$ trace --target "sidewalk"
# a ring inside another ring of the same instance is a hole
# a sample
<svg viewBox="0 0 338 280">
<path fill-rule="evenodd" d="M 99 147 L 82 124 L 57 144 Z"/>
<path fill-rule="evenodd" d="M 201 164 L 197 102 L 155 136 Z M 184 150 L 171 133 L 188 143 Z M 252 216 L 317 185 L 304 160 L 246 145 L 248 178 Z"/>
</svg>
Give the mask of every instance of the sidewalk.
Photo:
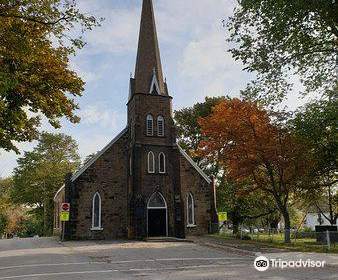
<svg viewBox="0 0 338 280">
<path fill-rule="evenodd" d="M 215 238 L 202 236 L 188 236 L 187 239 L 192 241 L 203 245 L 221 249 L 224 249 L 232 251 L 236 253 L 252 256 L 256 256 L 256 252 L 267 253 L 273 253 L 288 252 L 287 250 L 281 249 L 272 248 L 268 246 L 264 245 L 256 244 L 243 244 L 240 240 L 232 239 Z"/>
<path fill-rule="evenodd" d="M 270 259 L 280 259 L 290 261 L 296 261 L 300 259 L 305 260 L 310 259 L 314 261 L 326 261 L 326 266 L 338 266 L 338 254 L 315 253 L 303 252 L 291 251 L 284 249 L 272 248 L 266 245 L 254 244 L 243 244 L 240 240 L 232 239 L 226 239 L 216 238 L 201 236 L 188 236 L 187 239 L 196 243 L 206 246 L 214 248 L 226 250 L 241 255 L 249 256 L 254 257 L 262 255 Z"/>
</svg>

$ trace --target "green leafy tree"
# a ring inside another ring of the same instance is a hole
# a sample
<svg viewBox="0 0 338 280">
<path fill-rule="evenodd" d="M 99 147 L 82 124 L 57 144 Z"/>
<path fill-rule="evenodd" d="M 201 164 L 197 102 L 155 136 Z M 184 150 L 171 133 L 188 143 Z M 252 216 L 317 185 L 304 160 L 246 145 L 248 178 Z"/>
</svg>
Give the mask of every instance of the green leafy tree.
<svg viewBox="0 0 338 280">
<path fill-rule="evenodd" d="M 252 192 L 250 184 L 239 185 L 233 182 L 228 182 L 228 181 L 218 185 L 216 189 L 217 193 L 217 204 L 218 210 L 227 212 L 228 216 L 232 223 L 232 229 L 234 234 L 238 234 L 239 229 L 239 225 L 243 224 L 259 226 L 259 220 L 265 218 L 268 227 L 276 228 L 275 217 L 277 215 L 278 224 L 280 216 L 278 213 L 278 209 L 276 206 L 272 197 L 261 191 Z"/>
<path fill-rule="evenodd" d="M 225 97 L 206 97 L 204 102 L 196 104 L 189 108 L 184 108 L 175 112 L 174 115 L 178 140 L 178 142 L 182 147 L 204 170 L 206 172 L 213 175 L 218 176 L 220 172 L 219 167 L 217 163 L 217 158 L 215 154 L 215 160 L 212 164 L 210 158 L 208 163 L 206 162 L 203 157 L 200 157 L 197 152 L 196 152 L 200 143 L 203 138 L 201 131 L 201 127 L 198 121 L 200 118 L 204 118 L 210 115 L 214 106 L 218 105 L 220 101 L 225 99 Z"/>
<path fill-rule="evenodd" d="M 0 176 L 0 238 L 2 237 L 1 236 L 7 233 L 8 217 L 7 212 L 10 206 L 9 191 L 10 186 L 12 182 L 10 178 L 2 179 Z"/>
<path fill-rule="evenodd" d="M 84 160 L 83 161 L 83 166 L 87 164 L 92 158 L 96 156 L 98 152 L 94 153 L 92 153 L 86 156 Z"/>
<path fill-rule="evenodd" d="M 305 204 L 311 204 L 317 208 L 332 225 L 335 224 L 338 217 L 338 192 L 337 188 L 338 178 L 337 179 L 338 169 L 337 161 L 338 155 L 338 98 L 334 92 L 329 92 L 325 99 L 312 102 L 300 109 L 296 113 L 294 118 L 291 122 L 291 127 L 298 140 L 305 148 L 304 153 L 307 153 L 312 159 L 312 164 L 308 166 L 308 179 L 304 188 L 304 192 Z M 329 211 L 329 216 L 326 215 Z"/>
<path fill-rule="evenodd" d="M 77 151 L 77 143 L 69 136 L 62 134 L 53 134 L 45 132 L 40 135 L 38 145 L 30 152 L 25 152 L 23 157 L 18 159 L 18 165 L 14 170 L 13 180 L 14 180 L 11 196 L 14 202 L 31 206 L 37 209 L 37 214 L 39 209 L 43 208 L 44 234 L 47 235 L 51 234 L 53 222 L 53 198 L 56 192 L 64 183 L 66 172 L 76 170 L 80 165 L 80 158 Z"/>
<path fill-rule="evenodd" d="M 70 56 L 75 55 L 77 50 L 83 48 L 85 44 L 82 36 L 71 37 L 75 28 L 79 28 L 83 32 L 99 25 L 99 21 L 94 17 L 81 13 L 77 7 L 75 0 L 1 0 L 0 5 L 0 149 L 18 151 L 14 142 L 30 141 L 38 137 L 37 129 L 40 123 L 41 116 L 45 116 L 54 127 L 60 127 L 59 119 L 64 117 L 74 123 L 79 122 L 79 118 L 73 113 L 79 107 L 73 98 L 81 95 L 84 89 L 84 83 L 77 73 L 69 68 L 69 62 Z"/>
<path fill-rule="evenodd" d="M 336 70 L 337 64 L 338 40 L 338 2 L 334 0 L 324 0 L 320 1 L 310 0 L 239 0 L 234 15 L 229 19 L 228 26 L 231 35 L 227 41 L 236 44 L 230 51 L 235 59 L 243 62 L 247 71 L 257 73 L 257 78 L 249 84 L 247 90 L 252 98 L 263 98 L 270 102 L 276 102 L 282 99 L 288 91 L 292 90 L 291 76 L 295 74 L 299 76 L 302 83 L 305 87 L 305 92 L 315 92 L 319 93 L 329 89 L 333 89 L 337 84 L 337 74 Z"/>
</svg>

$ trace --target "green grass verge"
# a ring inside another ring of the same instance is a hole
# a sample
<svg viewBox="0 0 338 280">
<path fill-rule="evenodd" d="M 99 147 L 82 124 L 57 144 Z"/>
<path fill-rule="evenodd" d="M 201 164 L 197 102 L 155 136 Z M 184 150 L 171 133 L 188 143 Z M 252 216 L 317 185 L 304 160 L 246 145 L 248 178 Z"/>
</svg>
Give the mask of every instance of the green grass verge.
<svg viewBox="0 0 338 280">
<path fill-rule="evenodd" d="M 251 238 L 251 240 L 242 240 L 238 239 L 235 235 L 229 234 L 215 234 L 211 235 L 205 235 L 205 236 L 228 241 L 232 241 L 233 243 L 242 244 L 250 244 L 258 246 L 265 246 L 273 248 L 282 249 L 293 251 L 309 252 L 328 253 L 333 253 L 338 254 L 338 244 L 332 244 L 329 252 L 326 244 L 318 244 L 315 239 L 307 238 L 292 239 L 291 244 L 287 244 L 283 243 L 284 241 L 284 235 L 280 234 L 268 235 L 270 234 L 249 235 Z"/>
</svg>

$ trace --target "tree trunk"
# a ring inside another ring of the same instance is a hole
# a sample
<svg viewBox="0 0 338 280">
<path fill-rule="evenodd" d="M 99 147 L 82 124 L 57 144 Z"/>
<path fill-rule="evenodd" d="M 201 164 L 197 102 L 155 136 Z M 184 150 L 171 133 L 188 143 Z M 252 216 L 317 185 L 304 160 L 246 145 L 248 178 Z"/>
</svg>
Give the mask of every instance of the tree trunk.
<svg viewBox="0 0 338 280">
<path fill-rule="evenodd" d="M 284 243 L 289 244 L 291 243 L 291 237 L 290 239 L 291 234 L 290 229 L 291 231 L 291 226 L 290 217 L 288 212 L 286 208 L 282 209 L 281 210 L 284 220 L 285 224 Z"/>
<path fill-rule="evenodd" d="M 54 217 L 53 212 L 53 199 L 46 198 L 44 202 L 44 236 L 51 236 L 53 232 L 53 221 Z"/>
<path fill-rule="evenodd" d="M 240 220 L 237 212 L 235 211 L 234 210 L 232 217 L 233 229 L 233 233 L 234 235 L 238 234 L 239 230 L 239 226 Z"/>
<path fill-rule="evenodd" d="M 233 223 L 233 234 L 236 235 L 239 231 L 239 224 L 238 220 L 234 220 Z"/>
<path fill-rule="evenodd" d="M 329 186 L 328 189 L 329 206 L 330 223 L 332 226 L 336 224 L 335 216 L 333 210 L 333 202 L 332 197 L 331 186 Z"/>
</svg>

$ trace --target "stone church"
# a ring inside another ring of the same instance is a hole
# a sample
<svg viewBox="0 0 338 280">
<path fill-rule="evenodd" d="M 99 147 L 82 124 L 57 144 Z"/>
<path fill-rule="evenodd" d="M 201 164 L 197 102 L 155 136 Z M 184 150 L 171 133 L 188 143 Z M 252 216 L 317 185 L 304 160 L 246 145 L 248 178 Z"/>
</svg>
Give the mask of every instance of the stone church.
<svg viewBox="0 0 338 280">
<path fill-rule="evenodd" d="M 187 235 L 207 233 L 217 229 L 217 216 L 215 208 L 214 183 L 193 161 L 177 143 L 173 118 L 172 99 L 163 76 L 152 0 L 143 0 L 140 31 L 134 79 L 130 78 L 130 91 L 127 105 L 128 117 L 126 128 L 101 151 L 74 174 L 67 174 L 66 183 L 55 195 L 54 228 L 55 232 L 61 232 L 60 207 L 62 202 L 70 202 L 70 221 L 65 224 L 65 239 L 103 239 L 126 238 L 144 238 L 154 236 L 166 236 L 183 238 Z"/>
</svg>

